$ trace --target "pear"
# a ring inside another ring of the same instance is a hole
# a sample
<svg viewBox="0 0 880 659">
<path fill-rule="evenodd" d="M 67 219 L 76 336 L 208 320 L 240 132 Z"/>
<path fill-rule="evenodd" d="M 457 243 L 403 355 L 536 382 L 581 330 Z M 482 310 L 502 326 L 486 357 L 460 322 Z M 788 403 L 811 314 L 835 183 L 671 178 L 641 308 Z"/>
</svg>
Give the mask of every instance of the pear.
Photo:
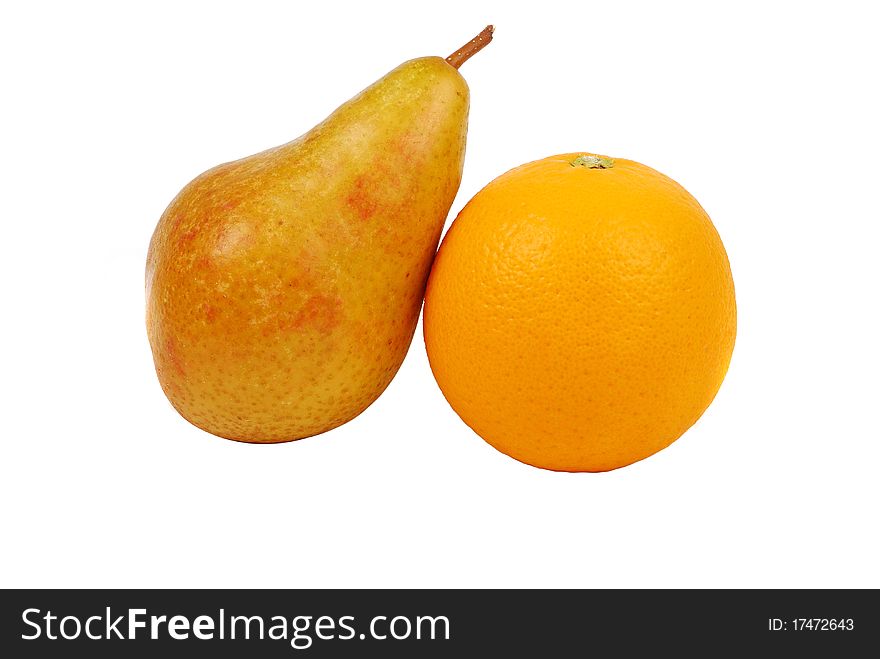
<svg viewBox="0 0 880 659">
<path fill-rule="evenodd" d="M 491 40 L 492 26 L 448 58 L 426 57 L 406 62 L 347 102 L 316 127 L 293 142 L 208 170 L 184 187 L 162 215 L 150 243 L 146 266 L 147 329 L 158 378 L 168 399 L 184 418 L 203 430 L 228 439 L 265 443 L 295 440 L 327 431 L 354 418 L 379 396 L 397 372 L 411 342 L 439 237 L 462 176 L 470 92 L 457 67 Z"/>
</svg>

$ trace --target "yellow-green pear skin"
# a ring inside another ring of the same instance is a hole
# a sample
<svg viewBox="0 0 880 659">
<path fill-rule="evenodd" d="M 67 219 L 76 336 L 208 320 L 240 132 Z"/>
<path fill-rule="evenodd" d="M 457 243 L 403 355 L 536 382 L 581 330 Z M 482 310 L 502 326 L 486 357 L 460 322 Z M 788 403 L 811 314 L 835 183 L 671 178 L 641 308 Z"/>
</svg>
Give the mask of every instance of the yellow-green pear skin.
<svg viewBox="0 0 880 659">
<path fill-rule="evenodd" d="M 159 382 L 172 405 L 191 423 L 220 437 L 249 442 L 282 442 L 314 435 L 348 422 L 371 404 L 389 384 L 408 350 L 419 315 L 428 274 L 444 223 L 461 181 L 470 93 L 459 71 L 440 57 L 425 57 L 404 63 L 342 106 L 315 128 L 292 142 L 207 171 L 186 186 L 163 213 L 150 243 L 146 268 L 147 328 Z"/>
</svg>

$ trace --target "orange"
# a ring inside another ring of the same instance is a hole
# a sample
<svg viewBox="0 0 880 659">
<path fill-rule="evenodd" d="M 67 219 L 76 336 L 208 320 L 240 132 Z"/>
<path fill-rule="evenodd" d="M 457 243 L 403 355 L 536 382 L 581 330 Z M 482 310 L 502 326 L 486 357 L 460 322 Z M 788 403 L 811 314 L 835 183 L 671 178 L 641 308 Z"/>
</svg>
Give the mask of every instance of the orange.
<svg viewBox="0 0 880 659">
<path fill-rule="evenodd" d="M 574 153 L 554 156 L 515 168 L 491 182 L 465 206 L 445 236 L 430 274 L 424 312 L 424 335 L 431 368 L 445 397 L 462 419 L 496 449 L 526 464 L 558 471 L 605 471 L 631 464 L 667 447 L 696 422 L 714 398 L 728 369 L 737 329 L 734 287 L 726 251 L 707 213 L 685 189 L 661 173 L 634 161 Z"/>
</svg>

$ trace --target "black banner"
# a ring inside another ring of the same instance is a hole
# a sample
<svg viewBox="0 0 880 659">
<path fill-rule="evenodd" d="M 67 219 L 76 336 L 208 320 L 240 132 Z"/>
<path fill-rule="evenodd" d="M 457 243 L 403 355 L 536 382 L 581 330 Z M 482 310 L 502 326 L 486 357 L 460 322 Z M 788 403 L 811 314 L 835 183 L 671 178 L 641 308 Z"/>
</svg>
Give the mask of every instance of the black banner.
<svg viewBox="0 0 880 659">
<path fill-rule="evenodd" d="M 309 657 L 385 656 L 390 657 L 448 657 L 475 651 L 539 657 L 561 656 L 562 652 L 587 656 L 600 649 L 624 657 L 654 651 L 687 656 L 716 656 L 719 650 L 748 652 L 750 656 L 795 656 L 851 656 L 877 644 L 880 609 L 876 590 L 275 590 L 2 590 L 0 650 L 5 657 L 190 657 L 194 656 Z"/>
</svg>

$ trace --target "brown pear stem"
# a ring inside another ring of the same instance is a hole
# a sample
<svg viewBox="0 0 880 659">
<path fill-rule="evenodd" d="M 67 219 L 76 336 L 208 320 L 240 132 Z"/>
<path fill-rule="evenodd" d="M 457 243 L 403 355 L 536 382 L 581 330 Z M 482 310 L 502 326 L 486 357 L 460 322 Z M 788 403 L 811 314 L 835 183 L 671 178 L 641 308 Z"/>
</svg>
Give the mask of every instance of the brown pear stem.
<svg viewBox="0 0 880 659">
<path fill-rule="evenodd" d="M 494 29 L 494 26 L 489 25 L 473 39 L 445 59 L 450 65 L 457 69 L 467 60 L 481 50 L 492 41 Z"/>
</svg>

